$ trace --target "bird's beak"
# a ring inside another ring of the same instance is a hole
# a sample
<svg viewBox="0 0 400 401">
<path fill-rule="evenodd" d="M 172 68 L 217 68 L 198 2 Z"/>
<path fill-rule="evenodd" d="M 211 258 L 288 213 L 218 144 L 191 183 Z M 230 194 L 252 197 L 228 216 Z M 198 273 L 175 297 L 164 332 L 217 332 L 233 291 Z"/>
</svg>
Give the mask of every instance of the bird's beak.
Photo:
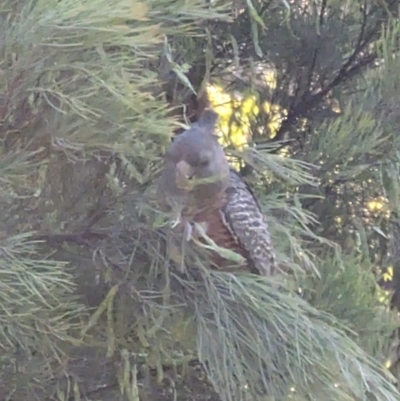
<svg viewBox="0 0 400 401">
<path fill-rule="evenodd" d="M 193 168 L 185 161 L 183 160 L 176 164 L 177 174 L 177 186 L 182 189 L 187 190 L 191 190 L 192 186 L 190 181 L 194 174 Z"/>
<path fill-rule="evenodd" d="M 193 175 L 194 174 L 193 169 L 186 161 L 179 161 L 181 162 L 177 163 L 177 169 L 180 175 L 188 179 L 191 179 Z"/>
</svg>

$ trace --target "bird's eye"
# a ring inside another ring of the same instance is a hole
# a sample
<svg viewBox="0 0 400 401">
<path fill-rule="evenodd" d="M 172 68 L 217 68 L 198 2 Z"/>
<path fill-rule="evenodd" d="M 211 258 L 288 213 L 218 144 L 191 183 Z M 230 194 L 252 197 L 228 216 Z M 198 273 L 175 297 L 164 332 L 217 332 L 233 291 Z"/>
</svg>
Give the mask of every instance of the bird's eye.
<svg viewBox="0 0 400 401">
<path fill-rule="evenodd" d="M 198 160 L 197 165 L 199 167 L 205 167 L 209 165 L 209 160 L 205 158 L 203 159 Z"/>
</svg>

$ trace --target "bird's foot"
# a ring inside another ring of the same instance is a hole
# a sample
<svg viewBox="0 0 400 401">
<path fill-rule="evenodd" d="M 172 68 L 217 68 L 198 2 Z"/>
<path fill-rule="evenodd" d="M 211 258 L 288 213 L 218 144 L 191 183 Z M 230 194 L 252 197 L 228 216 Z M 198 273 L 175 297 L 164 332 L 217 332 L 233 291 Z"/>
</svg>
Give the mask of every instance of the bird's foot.
<svg viewBox="0 0 400 401">
<path fill-rule="evenodd" d="M 193 239 L 193 228 L 189 221 L 184 221 L 184 237 L 185 241 L 189 242 L 189 241 Z"/>
<path fill-rule="evenodd" d="M 178 213 L 175 218 L 171 222 L 171 228 L 176 228 L 182 221 L 182 217 L 180 213 Z"/>
<path fill-rule="evenodd" d="M 194 231 L 192 226 L 190 222 L 186 219 L 181 216 L 181 214 L 178 214 L 175 219 L 171 221 L 171 228 L 175 229 L 178 225 L 182 224 L 183 228 L 183 239 L 188 242 L 193 238 L 193 233 Z"/>
</svg>

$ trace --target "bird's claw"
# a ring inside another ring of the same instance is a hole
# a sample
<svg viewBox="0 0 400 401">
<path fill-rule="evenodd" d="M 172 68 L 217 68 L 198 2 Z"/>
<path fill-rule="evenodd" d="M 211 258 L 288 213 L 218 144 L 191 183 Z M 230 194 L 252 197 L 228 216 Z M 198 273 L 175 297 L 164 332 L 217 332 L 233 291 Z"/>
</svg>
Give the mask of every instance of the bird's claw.
<svg viewBox="0 0 400 401">
<path fill-rule="evenodd" d="M 185 221 L 184 226 L 184 237 L 187 242 L 188 242 L 193 239 L 193 228 L 191 224 L 189 222 Z"/>
<path fill-rule="evenodd" d="M 175 219 L 174 218 L 171 222 L 171 227 L 174 228 L 175 228 L 182 222 L 182 218 L 180 214 L 178 214 Z"/>
<path fill-rule="evenodd" d="M 185 241 L 189 242 L 193 237 L 193 230 L 194 232 L 192 225 L 187 220 L 182 218 L 182 217 L 179 213 L 176 218 L 171 221 L 171 226 L 174 230 L 179 224 L 183 224 L 183 236 L 185 240 Z"/>
<path fill-rule="evenodd" d="M 172 220 L 171 227 L 172 228 L 176 228 L 180 223 L 180 221 L 178 220 L 174 220 L 173 222 Z"/>
</svg>

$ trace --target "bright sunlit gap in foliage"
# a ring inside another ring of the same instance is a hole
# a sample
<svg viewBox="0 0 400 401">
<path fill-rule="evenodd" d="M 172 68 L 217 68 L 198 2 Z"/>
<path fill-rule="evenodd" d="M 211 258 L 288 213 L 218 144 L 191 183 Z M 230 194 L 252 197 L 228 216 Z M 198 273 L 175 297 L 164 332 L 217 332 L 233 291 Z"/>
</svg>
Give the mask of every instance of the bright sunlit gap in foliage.
<svg viewBox="0 0 400 401">
<path fill-rule="evenodd" d="M 388 201 L 382 197 L 380 197 L 371 200 L 367 202 L 367 207 L 369 211 L 378 212 L 378 211 L 382 211 Z"/>
<path fill-rule="evenodd" d="M 232 145 L 239 150 L 248 146 L 252 133 L 250 127 L 251 122 L 259 115 L 260 111 L 257 93 L 254 94 L 250 93 L 231 94 L 224 91 L 222 87 L 217 85 L 208 85 L 207 92 L 211 105 L 219 115 L 219 128 L 221 132 L 220 142 L 224 146 Z M 266 127 L 260 127 L 258 134 L 269 134 L 273 138 L 279 128 L 286 113 L 279 105 L 275 105 L 266 101 L 262 104 L 263 112 L 270 116 L 270 121 Z M 366 202 L 367 209 L 372 212 L 383 212 L 388 199 L 378 197 Z M 265 80 L 268 86 L 273 90 L 276 86 L 276 82 L 275 75 L 270 71 L 265 72 Z M 393 269 L 389 268 L 383 276 L 384 281 L 389 281 L 393 279 Z M 338 215 L 335 219 L 337 224 L 341 224 L 342 218 Z M 301 122 L 305 125 L 307 121 L 305 119 Z M 232 163 L 235 168 L 237 168 L 236 163 Z M 339 165 L 336 172 L 339 173 Z"/>
<path fill-rule="evenodd" d="M 271 69 L 265 69 L 263 73 L 264 78 L 265 82 L 270 89 L 272 90 L 276 89 L 277 85 L 276 72 Z"/>
<path fill-rule="evenodd" d="M 251 139 L 251 133 L 250 126 L 260 113 L 259 99 L 257 93 L 248 93 L 232 94 L 225 92 L 221 86 L 215 85 L 208 85 L 207 92 L 212 108 L 220 115 L 219 124 L 219 128 L 222 134 L 220 141 L 223 146 L 232 145 L 239 150 L 246 147 Z M 265 101 L 262 105 L 263 110 L 270 118 L 266 127 L 260 127 L 258 134 L 268 134 L 273 138 L 282 123 L 285 112 L 279 105 L 275 105 Z M 265 72 L 265 80 L 268 86 L 272 88 L 276 87 L 276 80 L 273 73 L 269 72 Z"/>
<path fill-rule="evenodd" d="M 382 277 L 385 282 L 392 281 L 393 279 L 393 275 L 394 273 L 393 268 L 394 267 L 391 266 L 387 267 L 385 272 L 382 275 Z"/>
</svg>

